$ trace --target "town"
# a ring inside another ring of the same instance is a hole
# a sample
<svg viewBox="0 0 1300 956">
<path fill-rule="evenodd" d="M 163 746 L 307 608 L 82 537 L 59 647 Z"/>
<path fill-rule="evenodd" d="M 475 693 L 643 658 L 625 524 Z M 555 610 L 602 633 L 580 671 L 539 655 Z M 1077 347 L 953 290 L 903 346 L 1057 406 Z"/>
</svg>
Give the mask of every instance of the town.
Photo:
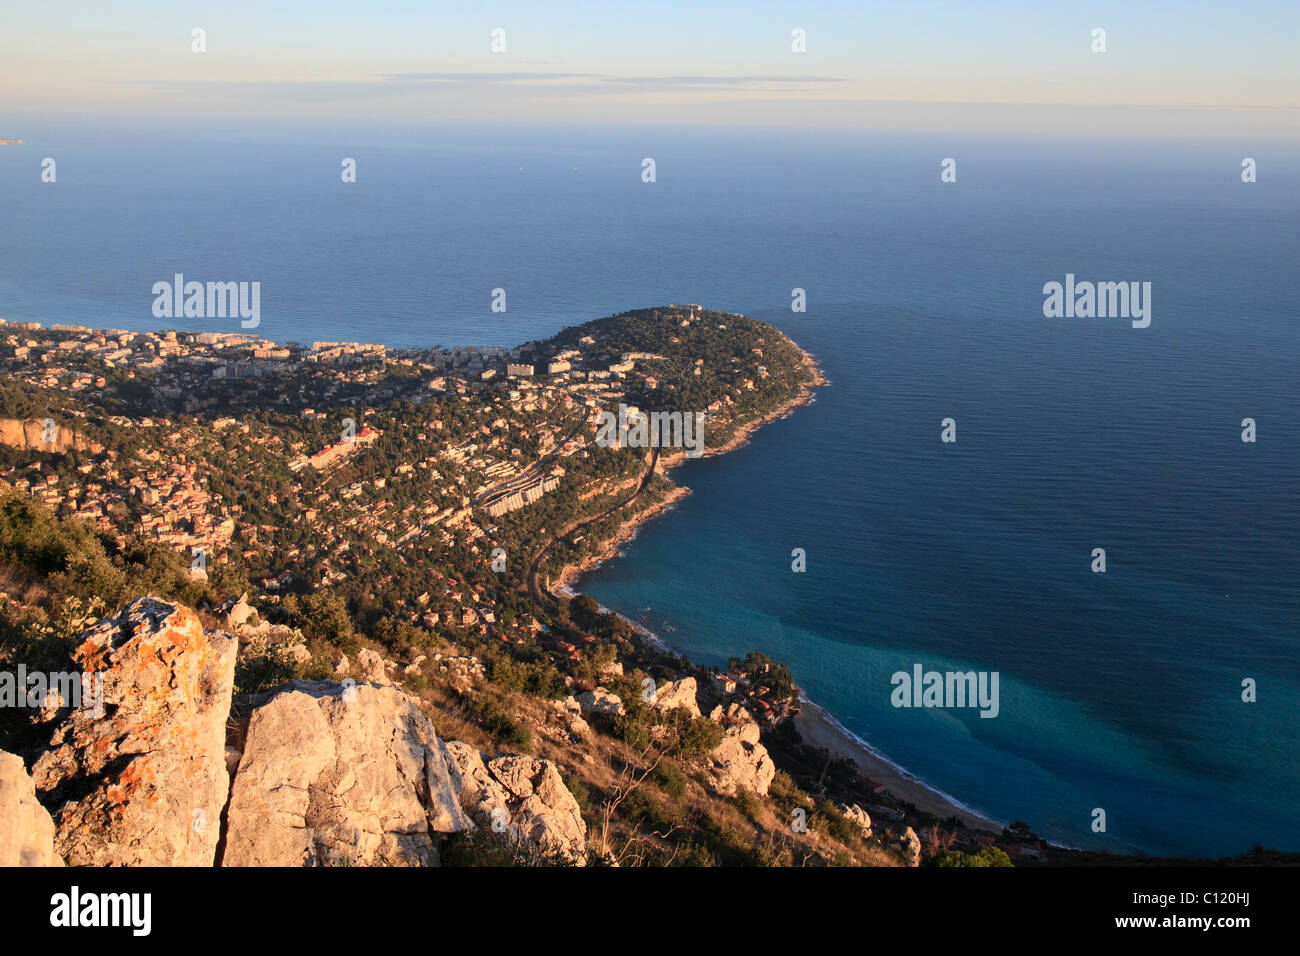
<svg viewBox="0 0 1300 956">
<path fill-rule="evenodd" d="M 844 759 L 802 742 L 794 727 L 802 702 L 788 669 L 756 653 L 710 670 L 676 655 L 653 633 L 568 589 L 574 575 L 611 556 L 633 528 L 686 494 L 666 473 L 699 450 L 715 455 L 743 442 L 749 431 L 807 401 L 822 379 L 812 359 L 771 325 L 685 304 L 630 312 L 564 329 L 554 337 L 521 345 L 403 349 L 347 341 L 279 342 L 246 332 L 140 332 L 26 322 L 0 322 L 0 494 L 7 519 L 23 528 L 47 520 L 15 503 L 29 501 L 54 520 L 94 534 L 48 584 L 69 590 L 63 606 L 74 629 L 125 596 L 132 580 L 163 596 L 183 595 L 206 619 L 240 637 L 235 689 L 248 694 L 300 678 L 401 685 L 432 716 L 515 749 L 536 740 L 571 767 L 592 747 L 645 747 L 676 734 L 673 751 L 706 792 L 725 799 L 780 792 L 780 801 L 815 802 L 838 841 L 873 859 L 918 861 L 922 845 L 911 825 L 930 827 L 936 847 L 990 847 L 994 835 L 920 815 Z M 605 441 L 601 424 L 684 420 L 690 416 L 694 442 Z M 1038 838 L 1018 832 L 999 844 L 1027 859 L 1037 853 Z M 742 840 L 716 838 L 713 849 L 739 861 L 756 851 Z M 0 619 L 25 618 L 39 611 L 0 593 Z"/>
<path fill-rule="evenodd" d="M 277 343 L 247 332 L 136 332 L 63 324 L 0 321 L 0 368 L 9 382 L 33 387 L 14 397 L 0 424 L 0 479 L 64 516 L 85 520 L 124 548 L 131 539 L 159 541 L 192 561 L 196 576 L 235 564 L 269 597 L 367 579 L 367 591 L 384 590 L 383 606 L 414 625 L 474 628 L 512 640 L 540 633 L 534 618 L 513 631 L 494 614 L 499 589 L 481 583 L 467 592 L 447 569 L 420 571 L 454 550 L 470 570 L 495 553 L 518 556 L 497 579 L 509 580 L 540 547 L 545 528 L 526 517 L 548 495 L 567 516 L 595 515 L 644 476 L 647 466 L 639 451 L 597 440 L 599 424 L 617 407 L 625 419 L 677 413 L 675 395 L 709 390 L 698 432 L 711 427 L 717 440 L 774 378 L 740 327 L 742 318 L 689 305 L 639 312 L 627 322 L 635 343 L 648 326 L 665 330 L 670 348 L 629 347 L 596 327 L 523 346 L 392 349 L 376 344 L 330 341 Z M 557 543 L 557 559 L 575 565 L 598 543 L 581 533 Z M 783 398 L 794 393 L 798 362 L 790 362 L 790 379 L 771 391 Z M 373 577 L 375 555 L 384 555 L 384 573 Z M 711 342 L 697 354 L 689 350 L 696 337 Z M 726 361 L 718 361 L 717 344 L 726 344 Z"/>
</svg>

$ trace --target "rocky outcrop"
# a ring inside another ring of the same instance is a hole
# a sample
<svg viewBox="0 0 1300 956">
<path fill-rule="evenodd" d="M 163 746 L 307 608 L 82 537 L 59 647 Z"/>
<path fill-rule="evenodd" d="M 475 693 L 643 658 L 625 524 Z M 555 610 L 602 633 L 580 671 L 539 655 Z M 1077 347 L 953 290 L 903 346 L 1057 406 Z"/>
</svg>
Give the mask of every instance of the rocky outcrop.
<svg viewBox="0 0 1300 956">
<path fill-rule="evenodd" d="M 300 630 L 282 624 L 273 624 L 259 617 L 256 609 L 249 605 L 244 594 L 239 599 L 229 598 L 218 610 L 226 627 L 230 628 L 240 639 L 240 662 L 261 658 L 293 667 L 301 667 L 312 660 L 312 655 L 306 646 L 305 637 Z"/>
<path fill-rule="evenodd" d="M 872 822 L 870 816 L 863 808 L 856 804 L 848 805 L 841 804 L 840 808 L 849 819 L 860 828 L 864 840 L 872 837 Z"/>
<path fill-rule="evenodd" d="M 721 705 L 716 705 L 709 715 L 709 719 L 727 726 L 742 723 L 753 722 L 753 718 L 749 711 L 740 704 L 733 702 L 723 709 Z"/>
<path fill-rule="evenodd" d="M 237 641 L 226 633 L 205 633 L 192 610 L 153 598 L 141 598 L 87 631 L 72 656 L 88 687 L 102 682 L 103 709 L 62 707 L 48 724 L 49 742 L 32 765 L 32 777 L 43 804 L 51 809 L 56 829 L 55 847 L 69 865 L 120 865 L 207 866 L 213 863 L 229 780 L 225 764 L 225 725 L 231 698 Z"/>
<path fill-rule="evenodd" d="M 593 690 L 585 691 L 577 696 L 578 702 L 584 714 L 588 715 L 593 714 L 608 716 L 621 716 L 626 713 L 626 709 L 620 697 L 602 687 L 598 687 Z"/>
<path fill-rule="evenodd" d="M 367 648 L 363 648 L 356 654 L 356 679 L 361 682 L 377 684 L 391 684 L 383 658 L 376 652 Z"/>
<path fill-rule="evenodd" d="M 7 419 L 0 419 L 0 443 L 23 450 L 62 452 L 72 449 L 90 451 L 98 455 L 104 448 L 66 425 L 60 425 L 46 419 Z"/>
<path fill-rule="evenodd" d="M 584 738 L 591 734 L 591 726 L 582 718 L 582 707 L 576 698 L 570 695 L 559 701 L 554 701 L 552 705 L 557 712 L 560 719 L 565 725 L 568 732 L 575 738 Z"/>
<path fill-rule="evenodd" d="M 919 867 L 922 853 L 921 841 L 911 826 L 907 826 L 899 839 L 899 851 L 902 856 L 905 865 L 911 867 Z"/>
<path fill-rule="evenodd" d="M 223 624 L 230 629 L 237 629 L 244 626 L 249 620 L 257 617 L 257 611 L 248 603 L 246 591 L 238 598 L 231 598 L 224 602 L 218 613 L 222 615 L 224 619 Z"/>
<path fill-rule="evenodd" d="M 667 682 L 659 686 L 655 695 L 654 710 L 666 711 L 676 708 L 686 709 L 694 717 L 702 717 L 697 700 L 697 683 L 695 677 L 686 677 L 674 682 Z"/>
<path fill-rule="evenodd" d="M 760 741 L 760 728 L 753 720 L 742 720 L 726 727 L 722 741 L 708 754 L 706 768 L 711 789 L 722 796 L 735 797 L 741 789 L 749 790 L 759 795 L 766 795 L 775 776 L 775 766 L 766 749 Z"/>
<path fill-rule="evenodd" d="M 55 830 L 51 816 L 37 800 L 34 784 L 20 758 L 0 750 L 0 867 L 29 867 L 62 866 L 63 862 L 54 848 Z"/>
<path fill-rule="evenodd" d="M 223 866 L 380 865 L 435 865 L 438 861 L 436 834 L 457 832 L 471 826 L 460 803 L 460 785 L 452 779 L 446 750 L 428 721 L 404 694 L 392 686 L 348 685 L 327 681 L 296 681 L 253 700 L 245 742 L 232 785 Z"/>
<path fill-rule="evenodd" d="M 556 766 L 551 761 L 524 755 L 505 755 L 487 760 L 472 746 L 456 741 L 449 741 L 446 746 L 454 768 L 454 781 L 460 792 L 460 805 L 477 824 L 503 834 L 521 850 L 525 859 L 584 865 L 586 860 L 586 824 L 575 799 L 566 787 Z"/>
<path fill-rule="evenodd" d="M 484 756 L 465 744 L 442 742 L 410 696 L 391 684 L 298 680 L 231 706 L 238 639 L 225 633 L 204 633 L 195 612 L 153 597 L 133 602 L 85 632 L 72 657 L 87 686 L 100 687 L 99 708 L 52 696 L 36 727 L 49 741 L 36 749 L 30 777 L 20 758 L 0 752 L 0 865 L 228 865 L 436 865 L 442 836 L 484 826 L 509 835 L 521 861 L 581 864 L 586 860 L 586 825 L 554 762 L 523 755 Z M 236 599 L 222 611 L 251 645 L 272 637 L 277 627 L 244 616 Z M 391 666 L 371 651 L 356 654 L 354 674 L 381 677 Z M 557 708 L 574 733 L 589 733 L 578 701 L 571 697 Z M 453 664 L 482 672 L 478 659 L 436 657 L 440 671 Z M 616 713 L 622 701 L 609 694 L 598 703 Z"/>
</svg>

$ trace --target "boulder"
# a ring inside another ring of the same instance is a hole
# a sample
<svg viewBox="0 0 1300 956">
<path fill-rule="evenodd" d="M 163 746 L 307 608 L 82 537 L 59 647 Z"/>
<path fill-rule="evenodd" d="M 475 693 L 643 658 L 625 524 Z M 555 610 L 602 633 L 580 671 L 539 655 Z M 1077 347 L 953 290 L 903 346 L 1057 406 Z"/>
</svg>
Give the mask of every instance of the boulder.
<svg viewBox="0 0 1300 956">
<path fill-rule="evenodd" d="M 761 744 L 759 727 L 754 721 L 748 721 L 727 726 L 721 743 L 707 756 L 706 768 L 711 789 L 720 795 L 735 797 L 742 788 L 760 795 L 766 795 L 775 776 L 775 766 L 765 747 Z"/>
<path fill-rule="evenodd" d="M 460 806 L 460 788 L 452 782 L 446 750 L 427 718 L 397 688 L 300 680 L 253 699 L 244 748 L 233 780 L 222 866 L 377 865 L 437 865 L 436 834 L 461 831 L 471 824 Z"/>
<path fill-rule="evenodd" d="M 55 826 L 49 814 L 36 798 L 35 786 L 20 757 L 0 751 L 0 867 L 27 867 L 62 866 L 63 862 L 54 848 Z"/>
<path fill-rule="evenodd" d="M 911 826 L 907 826 L 899 840 L 899 850 L 907 867 L 919 867 L 920 863 L 922 848 L 920 839 Z"/>
<path fill-rule="evenodd" d="M 727 708 L 722 722 L 727 723 L 745 723 L 754 721 L 752 716 L 748 710 L 740 704 L 732 702 Z"/>
<path fill-rule="evenodd" d="M 578 695 L 577 699 L 584 715 L 596 714 L 610 716 L 621 716 L 625 714 L 626 710 L 620 697 L 602 687 L 598 687 L 593 690 L 587 691 Z"/>
<path fill-rule="evenodd" d="M 584 865 L 586 861 L 586 824 L 575 799 L 564 784 L 556 765 L 552 761 L 525 755 L 503 755 L 487 760 L 473 747 L 458 741 L 449 741 L 446 746 L 454 768 L 453 778 L 460 791 L 460 805 L 477 824 L 505 834 L 529 858 L 574 865 Z"/>
<path fill-rule="evenodd" d="M 237 599 L 229 599 L 222 605 L 220 612 L 224 614 L 224 625 L 233 630 L 244 626 L 250 618 L 256 615 L 256 611 L 248 602 L 246 591 Z"/>
<path fill-rule="evenodd" d="M 72 656 L 86 686 L 99 686 L 104 708 L 62 708 L 46 726 L 50 741 L 32 765 L 32 777 L 43 804 L 53 809 L 57 850 L 69 865 L 116 865 L 207 866 L 213 863 L 229 781 L 225 763 L 225 724 L 230 708 L 237 643 L 234 636 L 204 632 L 193 610 L 150 597 L 138 599 L 85 632 Z"/>
<path fill-rule="evenodd" d="M 863 808 L 856 804 L 848 805 L 841 804 L 840 808 L 851 821 L 860 828 L 864 840 L 872 837 L 872 822 L 870 816 Z"/>
<path fill-rule="evenodd" d="M 565 725 L 569 734 L 577 739 L 591 735 L 591 726 L 582 718 L 582 708 L 577 699 L 571 695 L 561 700 L 552 701 L 552 707 L 556 710 L 560 722 Z"/>
<path fill-rule="evenodd" d="M 676 708 L 684 708 L 694 717 L 700 717 L 701 713 L 697 700 L 697 683 L 695 677 L 686 677 L 674 682 L 670 681 L 659 686 L 656 693 L 653 708 L 662 711 L 667 711 Z"/>
<path fill-rule="evenodd" d="M 378 653 L 367 648 L 363 648 L 356 655 L 357 674 L 356 679 L 360 682 L 376 684 L 387 684 L 391 682 L 388 676 L 384 661 Z"/>
</svg>

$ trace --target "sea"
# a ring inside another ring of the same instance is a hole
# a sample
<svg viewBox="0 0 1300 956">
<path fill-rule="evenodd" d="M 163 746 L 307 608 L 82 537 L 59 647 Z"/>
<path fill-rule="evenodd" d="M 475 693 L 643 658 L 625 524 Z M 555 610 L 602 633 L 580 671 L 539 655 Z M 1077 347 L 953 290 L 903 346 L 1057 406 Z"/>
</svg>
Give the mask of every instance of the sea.
<svg viewBox="0 0 1300 956">
<path fill-rule="evenodd" d="M 788 664 L 806 696 L 900 767 L 972 808 L 1070 846 L 1197 857 L 1300 847 L 1300 153 L 1295 143 L 875 132 L 459 126 L 350 129 L 44 120 L 0 132 L 26 144 L 0 147 L 0 318 L 117 328 L 241 332 L 237 319 L 156 320 L 151 286 L 178 273 L 197 281 L 260 281 L 260 334 L 275 341 L 353 340 L 405 345 L 514 345 L 623 309 L 689 302 L 773 322 L 816 357 L 829 381 L 811 404 L 762 429 L 734 453 L 685 463 L 672 476 L 693 492 L 576 585 L 707 666 L 756 650 Z M 1075 281 L 1151 283 L 1151 320 L 1044 317 L 1044 286 Z M 997 717 L 966 707 L 895 707 L 894 674 L 924 671 L 998 673 Z M 1242 158 L 1256 160 L 1257 182 L 1242 182 Z M 955 159 L 956 181 L 941 181 L 943 159 Z M 55 182 L 42 182 L 43 159 L 55 160 Z M 505 289 L 506 312 L 492 311 L 494 289 Z M 339 175 L 347 158 L 356 160 L 356 183 Z"/>
</svg>

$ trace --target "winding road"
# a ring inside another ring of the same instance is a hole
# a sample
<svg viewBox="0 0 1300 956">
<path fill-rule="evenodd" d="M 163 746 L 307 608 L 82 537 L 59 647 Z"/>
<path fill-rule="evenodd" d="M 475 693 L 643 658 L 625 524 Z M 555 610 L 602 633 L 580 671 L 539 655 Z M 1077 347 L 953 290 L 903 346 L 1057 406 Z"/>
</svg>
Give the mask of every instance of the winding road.
<svg viewBox="0 0 1300 956">
<path fill-rule="evenodd" d="M 629 496 L 598 515 L 573 522 L 563 528 L 539 551 L 530 564 L 528 575 L 528 588 L 535 600 L 551 607 L 558 603 L 556 598 L 540 586 L 538 579 L 542 564 L 561 540 L 583 527 L 601 521 L 630 504 L 643 494 L 654 475 L 658 462 L 659 448 L 650 448 L 649 466 L 637 487 Z"/>
</svg>

